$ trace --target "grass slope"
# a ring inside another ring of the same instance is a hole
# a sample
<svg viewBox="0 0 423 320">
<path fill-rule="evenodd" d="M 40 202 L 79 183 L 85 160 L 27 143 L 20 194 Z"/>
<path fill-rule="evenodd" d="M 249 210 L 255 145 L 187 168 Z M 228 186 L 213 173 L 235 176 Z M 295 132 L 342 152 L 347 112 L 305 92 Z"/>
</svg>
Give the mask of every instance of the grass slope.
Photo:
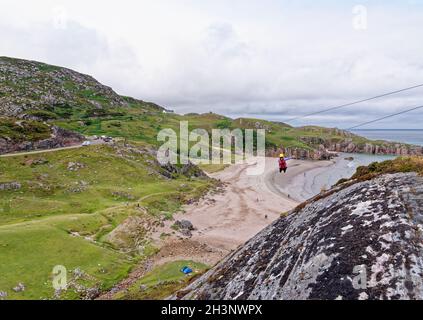
<svg viewBox="0 0 423 320">
<path fill-rule="evenodd" d="M 62 265 L 67 268 L 69 281 L 79 282 L 59 297 L 71 299 L 84 297 L 89 288 L 105 290 L 126 276 L 133 265 L 153 252 L 146 232 L 163 219 L 169 219 L 185 201 L 199 197 L 215 183 L 208 179 L 195 179 L 181 175 L 174 175 L 172 180 L 164 178 L 162 170 L 155 162 L 145 145 L 141 144 L 134 148 L 126 148 L 122 146 L 99 146 L 26 156 L 19 156 L 0 159 L 0 184 L 19 183 L 20 189 L 0 190 L 0 291 L 7 292 L 7 299 L 29 299 L 54 298 L 54 291 L 51 284 L 53 266 Z M 74 269 L 80 269 L 86 274 L 86 278 L 75 280 Z M 22 293 L 11 289 L 24 282 L 26 289 Z"/>
<path fill-rule="evenodd" d="M 175 292 L 185 287 L 191 281 L 209 269 L 209 266 L 191 261 L 173 261 L 157 267 L 149 273 L 137 281 L 129 288 L 127 292 L 117 294 L 115 298 L 122 300 L 158 300 L 167 298 Z M 181 269 L 186 266 L 190 267 L 194 272 L 189 275 L 182 274 Z"/>
</svg>

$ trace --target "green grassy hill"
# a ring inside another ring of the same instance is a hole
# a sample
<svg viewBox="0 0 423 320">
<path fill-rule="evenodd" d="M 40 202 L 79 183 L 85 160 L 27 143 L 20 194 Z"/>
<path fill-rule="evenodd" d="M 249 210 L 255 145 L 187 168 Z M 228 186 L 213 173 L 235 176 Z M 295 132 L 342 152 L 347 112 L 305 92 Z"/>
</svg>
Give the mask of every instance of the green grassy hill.
<svg viewBox="0 0 423 320">
<path fill-rule="evenodd" d="M 0 158 L 0 231 L 0 292 L 7 292 L 7 299 L 35 299 L 56 297 L 51 285 L 53 266 L 62 265 L 68 269 L 68 279 L 71 283 L 69 290 L 56 296 L 62 298 L 83 298 L 98 290 L 106 290 L 127 275 L 131 267 L 154 251 L 147 234 L 165 219 L 170 219 L 173 213 L 184 203 L 198 198 L 214 185 L 214 181 L 207 178 L 193 178 L 196 170 L 182 174 L 167 172 L 157 164 L 148 146 L 140 144 L 132 147 L 116 146 L 99 146 L 26 156 Z M 25 286 L 24 292 L 16 292 L 12 289 L 22 282 Z M 78 275 L 81 270 L 85 276 Z"/>
</svg>

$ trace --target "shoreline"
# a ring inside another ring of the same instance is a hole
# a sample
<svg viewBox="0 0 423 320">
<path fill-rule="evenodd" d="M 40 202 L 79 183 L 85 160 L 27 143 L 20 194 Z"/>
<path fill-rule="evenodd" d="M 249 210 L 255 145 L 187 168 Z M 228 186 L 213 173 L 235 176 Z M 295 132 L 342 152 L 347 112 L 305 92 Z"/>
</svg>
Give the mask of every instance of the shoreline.
<svg viewBox="0 0 423 320">
<path fill-rule="evenodd" d="M 198 203 L 184 206 L 181 211 L 175 214 L 173 220 L 165 222 L 164 226 L 158 228 L 151 236 L 154 245 L 160 248 L 159 252 L 136 267 L 129 275 L 111 291 L 102 295 L 98 299 L 113 299 L 114 294 L 124 291 L 132 285 L 139 279 L 155 268 L 170 262 L 186 260 L 203 263 L 211 267 L 215 265 L 236 249 L 244 244 L 265 228 L 281 217 L 283 213 L 289 212 L 308 198 L 304 198 L 304 191 L 308 182 L 313 180 L 312 184 L 321 183 L 316 181 L 320 174 L 326 174 L 330 177 L 337 165 L 346 161 L 344 156 L 349 154 L 342 154 L 336 159 L 324 161 L 302 160 L 289 160 L 287 174 L 279 173 L 277 158 L 266 158 L 265 172 L 259 176 L 248 176 L 246 172 L 249 165 L 232 165 L 221 171 L 209 174 L 213 178 L 220 180 L 224 186 L 224 190 L 220 192 L 211 192 L 203 197 Z M 179 232 L 174 230 L 172 226 L 176 220 L 187 220 L 191 222 L 195 229 L 190 237 L 184 236 Z M 162 234 L 170 235 L 163 239 Z"/>
<path fill-rule="evenodd" d="M 209 175 L 223 183 L 225 189 L 221 192 L 211 192 L 203 197 L 198 203 L 184 206 L 179 213 L 174 214 L 174 220 L 166 222 L 151 235 L 154 245 L 160 249 L 158 253 L 141 263 L 121 282 L 116 285 L 113 289 L 97 298 L 101 300 L 113 299 L 113 296 L 119 292 L 123 292 L 137 281 L 155 268 L 170 262 L 187 260 L 202 263 L 212 267 L 276 220 L 280 218 L 282 214 L 295 208 L 300 202 L 295 200 L 294 194 L 284 193 L 280 189 L 283 184 L 290 184 L 296 176 L 300 175 L 312 169 L 331 165 L 331 161 L 293 160 L 288 161 L 289 168 L 286 174 L 279 174 L 277 158 L 266 158 L 265 172 L 259 176 L 249 176 L 245 173 L 249 165 L 231 165 L 223 170 Z M 191 237 L 187 237 L 171 228 L 176 220 L 189 220 L 195 228 Z M 162 234 L 169 234 L 170 236 L 163 239 Z"/>
<path fill-rule="evenodd" d="M 265 172 L 258 176 L 247 176 L 246 171 L 248 164 L 233 165 L 219 172 L 209 175 L 225 184 L 224 192 L 208 194 L 196 204 L 184 206 L 181 212 L 174 214 L 174 221 L 166 222 L 164 227 L 157 230 L 153 236 L 154 241 L 161 249 L 155 259 L 155 264 L 159 265 L 173 260 L 193 260 L 211 265 L 215 264 L 231 252 L 249 240 L 280 217 L 284 213 L 289 212 L 303 201 L 296 200 L 301 197 L 293 191 L 285 192 L 284 187 L 289 186 L 295 178 L 314 169 L 324 169 L 332 165 L 333 161 L 288 160 L 289 167 L 287 173 L 278 173 L 278 158 L 266 158 Z M 172 226 L 176 220 L 189 220 L 195 228 L 191 237 L 186 237 L 173 230 Z M 165 240 L 160 239 L 161 234 L 172 234 Z"/>
</svg>

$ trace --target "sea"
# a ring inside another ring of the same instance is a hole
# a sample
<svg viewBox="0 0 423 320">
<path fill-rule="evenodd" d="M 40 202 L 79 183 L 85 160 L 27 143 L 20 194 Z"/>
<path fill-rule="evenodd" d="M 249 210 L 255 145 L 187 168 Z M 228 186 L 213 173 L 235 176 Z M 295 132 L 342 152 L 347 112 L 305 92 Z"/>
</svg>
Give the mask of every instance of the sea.
<svg viewBox="0 0 423 320">
<path fill-rule="evenodd" d="M 381 162 L 387 160 L 392 160 L 396 156 L 378 155 L 358 154 L 342 153 L 338 153 L 338 157 L 334 158 L 331 165 L 327 167 L 317 168 L 308 171 L 301 175 L 296 176 L 293 180 L 291 188 L 294 194 L 296 194 L 295 199 L 300 202 L 309 199 L 318 194 L 323 190 L 328 190 L 340 180 L 345 178 L 347 179 L 352 177 L 359 166 L 366 166 L 374 162 Z"/>
<path fill-rule="evenodd" d="M 306 180 L 305 178 L 303 198 L 308 198 L 317 194 L 322 190 L 332 186 L 337 183 L 340 179 L 349 178 L 354 174 L 359 166 L 366 166 L 373 162 L 379 162 L 396 158 L 394 156 L 363 154 L 356 154 L 340 153 L 329 170 L 321 169 L 315 169 L 305 174 L 310 176 Z M 354 133 L 372 140 L 385 140 L 395 142 L 400 142 L 423 146 L 423 129 L 409 129 L 405 130 L 391 129 L 377 129 L 372 130 L 353 130 Z"/>
<path fill-rule="evenodd" d="M 386 140 L 394 142 L 399 142 L 417 145 L 423 146 L 423 129 L 363 129 L 357 129 L 351 131 L 356 134 L 367 138 L 373 140 Z"/>
<path fill-rule="evenodd" d="M 329 189 L 341 179 L 347 179 L 352 177 L 359 166 L 366 166 L 374 162 L 380 162 L 395 159 L 397 156 L 383 155 L 360 154 L 338 153 L 338 157 L 336 157 L 332 160 L 332 164 L 327 167 L 315 168 L 295 177 L 291 183 L 290 188 L 291 193 L 296 195 L 294 198 L 299 201 L 305 201 L 320 193 L 322 190 Z M 371 140 L 385 140 L 393 142 L 399 142 L 423 146 L 423 129 L 412 130 L 384 129 L 382 130 L 354 130 L 353 133 L 367 138 Z M 287 191 L 282 186 L 281 191 L 286 193 Z"/>
</svg>

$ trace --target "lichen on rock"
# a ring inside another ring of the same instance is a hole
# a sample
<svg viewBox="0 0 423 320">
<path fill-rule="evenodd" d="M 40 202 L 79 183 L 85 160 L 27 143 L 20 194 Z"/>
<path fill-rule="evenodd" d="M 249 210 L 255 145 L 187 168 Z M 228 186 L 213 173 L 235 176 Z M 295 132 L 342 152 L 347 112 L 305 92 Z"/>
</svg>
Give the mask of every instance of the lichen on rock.
<svg viewBox="0 0 423 320">
<path fill-rule="evenodd" d="M 414 173 L 386 174 L 371 180 L 356 183 L 314 200 L 301 209 L 293 212 L 287 217 L 279 219 L 183 291 L 179 292 L 176 297 L 184 299 L 279 299 L 423 299 L 423 209 L 423 178 Z"/>
</svg>

